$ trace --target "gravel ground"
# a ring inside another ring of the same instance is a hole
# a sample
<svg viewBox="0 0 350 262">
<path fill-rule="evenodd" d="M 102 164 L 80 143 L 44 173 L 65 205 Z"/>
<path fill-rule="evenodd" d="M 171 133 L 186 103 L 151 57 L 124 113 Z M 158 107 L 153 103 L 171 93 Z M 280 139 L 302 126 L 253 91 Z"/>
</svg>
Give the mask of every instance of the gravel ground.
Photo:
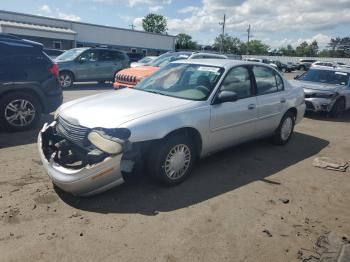
<svg viewBox="0 0 350 262">
<path fill-rule="evenodd" d="M 313 159 L 319 155 L 350 160 L 350 111 L 338 119 L 330 119 L 323 116 L 306 117 L 296 128 L 294 136 L 288 145 L 282 147 L 274 146 L 265 139 L 244 144 L 219 153 L 201 161 L 190 178 L 179 186 L 170 188 L 161 187 L 145 176 L 140 175 L 121 186 L 94 197 L 78 198 L 54 189 L 40 162 L 36 146 L 37 130 L 21 133 L 0 133 L 0 261 L 203 261 L 296 261 L 318 255 L 313 248 L 319 238 L 330 232 L 342 237 L 344 241 L 350 236 L 350 172 L 336 172 L 313 167 Z M 92 84 L 77 86 L 64 92 L 65 101 L 111 89 L 109 85 L 98 86 Z M 46 116 L 45 120 L 50 121 L 53 116 Z M 287 78 L 292 78 L 294 74 L 286 74 Z"/>
</svg>

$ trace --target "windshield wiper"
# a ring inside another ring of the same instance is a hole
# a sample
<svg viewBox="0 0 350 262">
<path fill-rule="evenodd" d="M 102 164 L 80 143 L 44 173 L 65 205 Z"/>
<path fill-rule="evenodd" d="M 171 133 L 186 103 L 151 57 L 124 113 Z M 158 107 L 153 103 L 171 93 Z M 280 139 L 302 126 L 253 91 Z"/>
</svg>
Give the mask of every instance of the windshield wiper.
<svg viewBox="0 0 350 262">
<path fill-rule="evenodd" d="M 163 93 L 152 90 L 143 90 L 150 93 L 162 95 L 167 96 Z"/>
</svg>

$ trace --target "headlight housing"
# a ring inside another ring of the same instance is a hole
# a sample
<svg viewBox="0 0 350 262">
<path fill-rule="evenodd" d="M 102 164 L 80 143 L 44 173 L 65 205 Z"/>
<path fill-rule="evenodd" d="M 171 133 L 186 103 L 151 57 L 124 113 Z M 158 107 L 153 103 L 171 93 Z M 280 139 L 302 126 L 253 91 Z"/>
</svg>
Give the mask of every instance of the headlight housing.
<svg viewBox="0 0 350 262">
<path fill-rule="evenodd" d="M 58 118 L 59 114 L 59 107 L 54 113 L 54 120 L 56 120 Z"/>
<path fill-rule="evenodd" d="M 123 150 L 128 138 L 130 137 L 130 131 L 127 129 L 122 128 L 120 129 L 93 129 L 88 135 L 88 140 L 95 146 L 102 151 L 112 155 L 116 155 L 122 153 Z"/>
<path fill-rule="evenodd" d="M 313 97 L 317 98 L 321 98 L 332 99 L 338 96 L 338 93 L 334 92 L 335 93 L 317 93 L 313 94 Z"/>
</svg>

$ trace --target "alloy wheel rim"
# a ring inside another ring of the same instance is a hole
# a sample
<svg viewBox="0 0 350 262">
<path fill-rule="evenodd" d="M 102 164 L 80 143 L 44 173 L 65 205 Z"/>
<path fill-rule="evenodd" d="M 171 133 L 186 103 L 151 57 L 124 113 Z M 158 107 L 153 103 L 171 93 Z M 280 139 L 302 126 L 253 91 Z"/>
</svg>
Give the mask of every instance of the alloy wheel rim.
<svg viewBox="0 0 350 262">
<path fill-rule="evenodd" d="M 283 141 L 284 139 L 284 141 L 288 139 L 292 131 L 292 129 L 293 123 L 291 118 L 289 117 L 285 119 L 282 125 L 281 130 L 281 137 Z"/>
<path fill-rule="evenodd" d="M 23 99 L 18 99 L 10 102 L 5 108 L 5 118 L 7 122 L 13 126 L 23 127 L 28 125 L 34 120 L 36 111 L 34 106 L 30 101 Z"/>
<path fill-rule="evenodd" d="M 178 144 L 171 149 L 166 157 L 164 167 L 166 176 L 170 179 L 175 180 L 181 178 L 185 174 L 188 169 L 190 165 L 191 159 L 191 152 L 188 146 L 184 144 Z"/>
<path fill-rule="evenodd" d="M 60 83 L 62 87 L 67 87 L 71 85 L 72 80 L 70 76 L 66 74 L 62 74 L 60 77 Z"/>
</svg>

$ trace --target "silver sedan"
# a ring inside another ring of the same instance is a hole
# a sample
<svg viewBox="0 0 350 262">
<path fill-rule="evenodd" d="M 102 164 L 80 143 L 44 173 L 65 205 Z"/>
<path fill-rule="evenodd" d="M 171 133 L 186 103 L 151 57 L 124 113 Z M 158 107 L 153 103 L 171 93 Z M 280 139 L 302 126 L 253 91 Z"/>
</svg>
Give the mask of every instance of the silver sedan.
<svg viewBox="0 0 350 262">
<path fill-rule="evenodd" d="M 219 60 L 190 60 L 171 63 L 149 77 L 144 79 L 133 89 L 127 88 L 83 98 L 63 104 L 57 111 L 53 123 L 45 125 L 39 134 L 38 145 L 43 165 L 54 184 L 64 190 L 76 195 L 92 195 L 106 190 L 122 183 L 124 174 L 133 172 L 134 168 L 140 164 L 155 178 L 168 185 L 178 184 L 189 176 L 197 159 L 231 146 L 260 137 L 272 137 L 275 143 L 281 145 L 286 144 L 292 136 L 294 125 L 302 120 L 305 109 L 303 88 L 293 87 L 271 66 L 259 63 L 218 59 Z"/>
<path fill-rule="evenodd" d="M 322 66 L 315 66 L 302 75 L 297 77 L 295 81 L 291 81 L 292 85 L 298 87 L 303 87 L 305 94 L 306 110 L 314 112 L 325 112 L 330 113 L 331 116 L 336 117 L 344 111 L 350 109 L 350 69 L 344 68 L 334 68 Z"/>
</svg>

